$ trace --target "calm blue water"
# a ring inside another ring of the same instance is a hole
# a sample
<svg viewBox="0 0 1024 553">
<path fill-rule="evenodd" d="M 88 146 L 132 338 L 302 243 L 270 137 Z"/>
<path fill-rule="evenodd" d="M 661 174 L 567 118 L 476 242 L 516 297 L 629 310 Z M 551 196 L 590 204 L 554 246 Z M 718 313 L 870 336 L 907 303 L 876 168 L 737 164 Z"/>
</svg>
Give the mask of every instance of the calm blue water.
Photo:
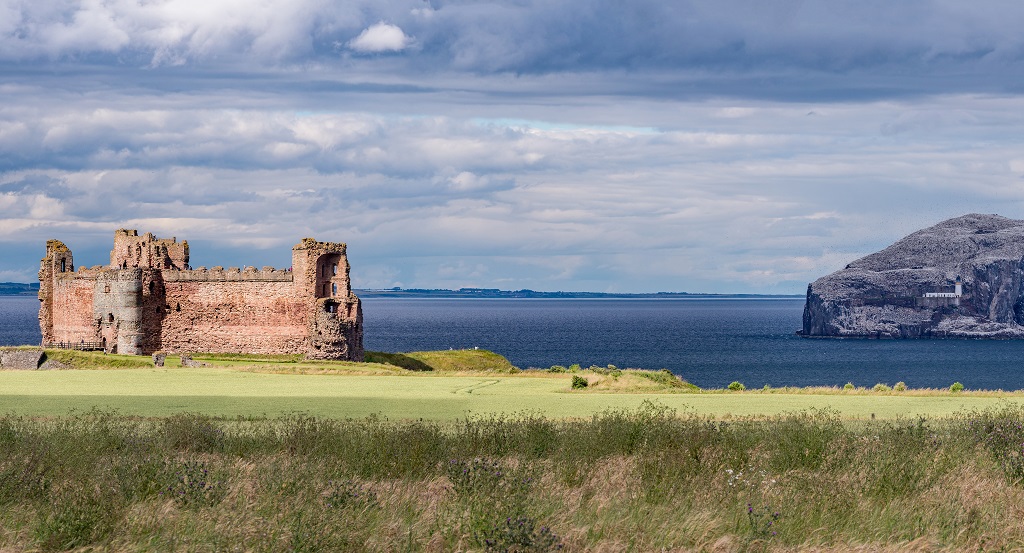
<svg viewBox="0 0 1024 553">
<path fill-rule="evenodd" d="M 750 387 L 771 386 L 840 385 L 849 382 L 862 386 L 903 381 L 912 387 L 946 387 L 958 380 L 969 388 L 1024 389 L 1024 341 L 950 340 L 915 340 L 899 341 L 803 339 L 793 335 L 801 323 L 803 300 L 587 299 L 423 299 L 363 298 L 366 349 L 380 351 L 405 351 L 477 347 L 497 351 L 522 368 L 573 364 L 668 369 L 703 387 L 721 387 L 736 379 Z M 38 302 L 35 298 L 0 297 L 0 345 L 38 343 L 40 338 L 36 317 Z"/>
</svg>

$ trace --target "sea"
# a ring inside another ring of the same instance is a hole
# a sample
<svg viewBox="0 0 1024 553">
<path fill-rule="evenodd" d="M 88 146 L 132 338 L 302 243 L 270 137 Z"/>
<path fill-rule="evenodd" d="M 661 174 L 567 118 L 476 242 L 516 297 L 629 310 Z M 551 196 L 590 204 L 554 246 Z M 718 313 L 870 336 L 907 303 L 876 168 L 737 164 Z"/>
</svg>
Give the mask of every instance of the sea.
<svg viewBox="0 0 1024 553">
<path fill-rule="evenodd" d="M 794 298 L 759 299 L 708 299 L 652 298 L 648 299 L 400 298 L 363 297 L 365 349 L 392 352 L 478 348 L 498 352 L 520 368 L 546 368 L 553 365 L 614 366 L 621 368 L 667 369 L 700 387 L 723 387 L 736 380 L 750 387 L 823 386 L 894 384 L 901 381 L 914 388 L 946 388 L 956 381 L 971 389 L 1024 390 L 1024 340 L 925 340 L 807 339 L 794 334 L 801 325 L 803 300 Z M 38 300 L 34 297 L 4 296 L 0 298 L 0 345 L 38 344 L 41 339 L 37 320 Z"/>
</svg>

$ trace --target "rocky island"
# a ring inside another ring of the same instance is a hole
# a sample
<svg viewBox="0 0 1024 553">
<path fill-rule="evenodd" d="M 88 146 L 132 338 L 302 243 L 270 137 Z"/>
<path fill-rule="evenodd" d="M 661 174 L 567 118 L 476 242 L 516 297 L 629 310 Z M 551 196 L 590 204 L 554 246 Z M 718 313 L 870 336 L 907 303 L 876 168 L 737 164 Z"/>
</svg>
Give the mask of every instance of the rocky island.
<svg viewBox="0 0 1024 553">
<path fill-rule="evenodd" d="M 801 335 L 811 337 L 930 338 L 1024 338 L 1024 222 L 996 215 L 968 214 L 913 233 L 881 251 L 854 261 L 841 270 L 816 280 L 808 286 Z"/>
</svg>

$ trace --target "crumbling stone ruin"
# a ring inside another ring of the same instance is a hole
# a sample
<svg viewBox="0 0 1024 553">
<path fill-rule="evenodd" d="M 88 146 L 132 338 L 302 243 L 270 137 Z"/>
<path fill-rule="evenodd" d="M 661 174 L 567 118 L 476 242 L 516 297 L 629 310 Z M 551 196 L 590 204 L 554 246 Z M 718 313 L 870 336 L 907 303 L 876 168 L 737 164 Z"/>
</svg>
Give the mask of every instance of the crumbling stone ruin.
<svg viewBox="0 0 1024 553">
<path fill-rule="evenodd" d="M 140 236 L 136 230 L 117 229 L 108 267 L 75 268 L 71 250 L 59 240 L 48 240 L 39 273 L 40 325 L 46 347 L 71 347 L 139 355 L 157 352 L 230 352 L 272 354 L 300 353 L 311 359 L 363 360 L 361 302 L 351 289 L 345 243 L 320 242 L 308 237 L 292 248 L 292 267 L 288 269 L 236 267 L 190 268 L 188 241 L 160 239 L 149 233 Z"/>
</svg>

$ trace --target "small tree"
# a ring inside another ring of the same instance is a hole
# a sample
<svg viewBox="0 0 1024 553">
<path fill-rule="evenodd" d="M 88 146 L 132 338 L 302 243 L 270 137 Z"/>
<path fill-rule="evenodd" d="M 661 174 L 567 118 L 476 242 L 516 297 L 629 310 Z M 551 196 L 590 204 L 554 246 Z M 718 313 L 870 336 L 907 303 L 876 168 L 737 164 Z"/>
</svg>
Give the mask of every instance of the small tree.
<svg viewBox="0 0 1024 553">
<path fill-rule="evenodd" d="M 742 391 L 746 389 L 745 385 L 738 381 L 734 381 L 727 386 L 728 390 L 735 391 Z"/>
</svg>

